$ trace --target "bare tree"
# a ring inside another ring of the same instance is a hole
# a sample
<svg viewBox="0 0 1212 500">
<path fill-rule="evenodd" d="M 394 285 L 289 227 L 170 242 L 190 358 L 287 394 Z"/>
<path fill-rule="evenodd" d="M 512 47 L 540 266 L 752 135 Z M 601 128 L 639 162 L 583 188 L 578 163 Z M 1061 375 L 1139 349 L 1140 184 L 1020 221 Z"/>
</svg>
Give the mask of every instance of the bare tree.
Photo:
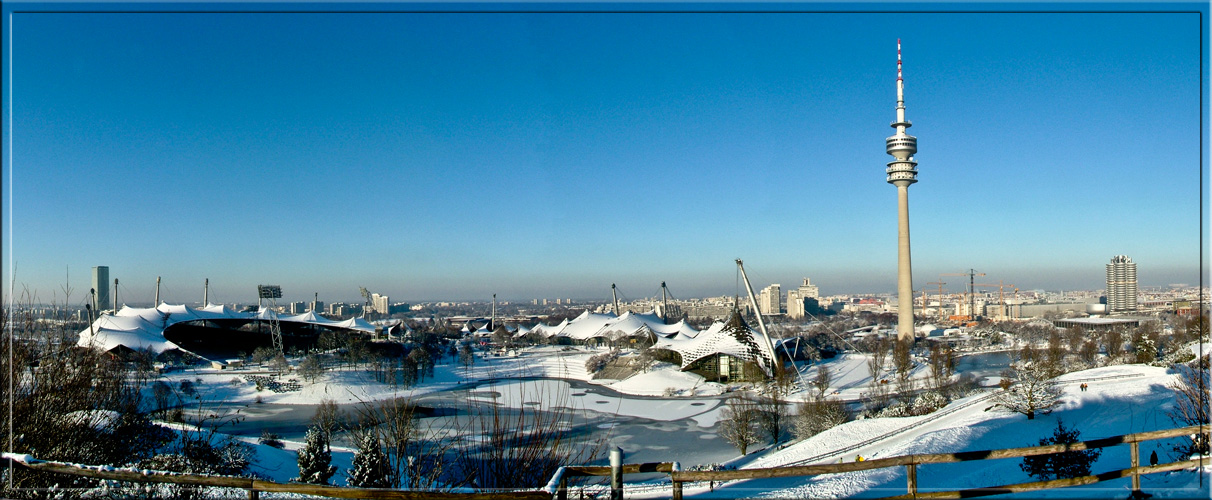
<svg viewBox="0 0 1212 500">
<path fill-rule="evenodd" d="M 310 354 L 299 364 L 299 374 L 306 380 L 313 382 L 324 373 L 324 367 L 318 356 L 314 354 Z"/>
<path fill-rule="evenodd" d="M 937 390 L 942 388 L 949 381 L 950 375 L 948 368 L 950 357 L 948 350 L 939 342 L 931 342 L 928 361 L 930 370 L 931 384 L 933 388 Z"/>
<path fill-rule="evenodd" d="M 469 344 L 465 344 L 459 351 L 458 360 L 464 367 L 465 371 L 469 370 L 472 365 L 474 364 L 475 360 L 474 352 Z"/>
<path fill-rule="evenodd" d="M 1085 329 L 1079 326 L 1074 326 L 1067 329 L 1065 335 L 1066 341 L 1068 345 L 1068 351 L 1071 353 L 1077 353 L 1087 341 L 1087 333 Z"/>
<path fill-rule="evenodd" d="M 893 359 L 896 371 L 897 390 L 901 394 L 908 394 L 913 390 L 914 386 L 911 376 L 913 367 L 911 352 L 913 340 L 898 340 L 894 342 Z"/>
<path fill-rule="evenodd" d="M 767 397 L 761 398 L 756 403 L 760 428 L 769 435 L 772 443 L 779 442 L 786 419 L 787 411 L 784 393 L 777 384 L 769 384 L 767 393 Z"/>
<path fill-rule="evenodd" d="M 1054 377 L 1065 372 L 1064 367 L 1064 357 L 1066 353 L 1066 345 L 1062 339 L 1060 333 L 1054 329 L 1050 334 L 1048 338 L 1048 344 L 1044 354 L 1043 359 L 1039 361 L 1046 373 L 1050 377 Z"/>
<path fill-rule="evenodd" d="M 811 400 L 800 403 L 797 407 L 797 413 L 793 420 L 794 434 L 801 439 L 805 439 L 845 422 L 849 418 L 843 402 L 830 398 Z"/>
<path fill-rule="evenodd" d="M 1123 353 L 1123 347 L 1124 341 L 1123 332 L 1118 328 L 1112 328 L 1103 333 L 1103 342 L 1109 359 L 1109 363 L 1113 364 L 1118 362 Z"/>
<path fill-rule="evenodd" d="M 556 402 L 544 410 L 523 406 L 516 410 L 506 410 L 497 405 L 485 405 L 468 402 L 467 413 L 473 422 L 456 431 L 471 443 L 459 449 L 453 462 L 454 471 L 460 475 L 462 485 L 489 491 L 500 488 L 527 488 L 540 487 L 547 482 L 559 467 L 575 463 L 585 463 L 595 459 L 606 441 L 587 441 L 565 428 L 573 423 L 572 416 L 567 409 L 567 394 L 560 393 L 551 395 L 537 394 L 539 400 L 551 399 Z"/>
<path fill-rule="evenodd" d="M 883 383 L 884 365 L 890 350 L 890 346 L 887 340 L 881 336 L 877 336 L 872 340 L 868 340 L 867 345 L 871 354 L 867 360 L 867 365 L 868 371 L 872 378 L 870 395 L 875 402 L 877 406 L 886 404 L 887 394 L 887 388 Z"/>
<path fill-rule="evenodd" d="M 822 365 L 818 365 L 818 369 L 816 375 L 813 380 L 812 385 L 817 390 L 817 399 L 823 399 L 827 392 L 832 382 L 832 373 L 828 366 Z"/>
<path fill-rule="evenodd" d="M 1187 426 L 1198 425 L 1209 425 L 1208 391 L 1211 386 L 1209 373 L 1210 355 L 1205 356 L 1189 363 L 1175 366 L 1180 376 L 1168 386 L 1175 394 L 1175 405 L 1166 413 L 1175 424 Z M 1209 454 L 1209 434 L 1197 434 L 1190 439 L 1175 445 L 1174 450 L 1182 459 L 1194 454 Z"/>
<path fill-rule="evenodd" d="M 721 409 L 718 434 L 727 441 L 737 447 L 743 455 L 747 454 L 748 446 L 758 443 L 760 438 L 757 426 L 758 415 L 754 404 L 740 395 L 734 395 L 728 398 L 725 409 Z"/>
<path fill-rule="evenodd" d="M 341 413 L 338 406 L 334 400 L 330 399 L 322 399 L 311 419 L 311 424 L 323 434 L 326 442 L 331 443 L 334 432 L 343 425 L 344 417 Z"/>
</svg>

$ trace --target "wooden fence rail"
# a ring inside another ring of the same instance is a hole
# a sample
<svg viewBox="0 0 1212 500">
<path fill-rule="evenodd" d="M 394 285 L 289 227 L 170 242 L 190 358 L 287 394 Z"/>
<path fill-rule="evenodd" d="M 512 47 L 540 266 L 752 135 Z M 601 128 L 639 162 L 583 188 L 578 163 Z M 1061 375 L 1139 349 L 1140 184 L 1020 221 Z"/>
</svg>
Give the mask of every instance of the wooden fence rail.
<svg viewBox="0 0 1212 500">
<path fill-rule="evenodd" d="M 717 481 L 818 475 L 902 466 L 907 468 L 907 494 L 893 498 L 955 498 L 1047 489 L 1088 484 L 1131 476 L 1133 491 L 1139 491 L 1139 475 L 1170 471 L 1199 466 L 1200 460 L 1179 461 L 1150 467 L 1139 467 L 1138 442 L 1209 433 L 1209 426 L 1189 426 L 1181 428 L 1144 432 L 1064 444 L 940 454 L 915 454 L 856 462 L 718 471 L 675 471 L 670 473 L 673 484 L 673 500 L 681 500 L 682 483 L 690 481 Z M 1108 447 L 1128 443 L 1131 448 L 1131 467 L 1097 475 L 965 490 L 918 493 L 917 466 L 924 464 L 950 463 L 1031 456 Z"/>
<path fill-rule="evenodd" d="M 623 474 L 652 473 L 668 473 L 672 481 L 672 499 L 681 500 L 684 483 L 692 481 L 720 481 L 820 475 L 904 466 L 907 473 L 907 493 L 884 500 L 903 499 L 964 498 L 1091 484 L 1131 476 L 1133 492 L 1139 491 L 1139 476 L 1202 466 L 1206 459 L 1183 460 L 1154 466 L 1139 466 L 1138 442 L 1209 433 L 1209 427 L 1204 425 L 1129 434 L 1065 444 L 939 454 L 915 454 L 856 462 L 716 471 L 684 471 L 674 462 L 623 464 Z M 446 500 L 541 500 L 567 500 L 568 477 L 612 475 L 610 466 L 563 466 L 551 480 L 548 487 L 541 490 L 464 493 L 340 487 L 297 483 L 278 483 L 242 477 L 201 475 L 80 465 L 38 460 L 26 455 L 5 453 L 1 456 L 12 464 L 35 470 L 122 481 L 167 483 L 247 489 L 250 499 L 258 499 L 258 492 L 285 492 L 339 498 L 411 500 L 431 499 Z M 1109 447 L 1123 444 L 1130 445 L 1131 467 L 1088 476 L 960 490 L 918 492 L 917 469 L 919 465 L 963 462 L 1022 457 Z"/>
<path fill-rule="evenodd" d="M 559 469 L 551 482 L 556 484 L 554 495 L 556 500 L 567 500 L 568 478 L 573 477 L 598 476 L 612 476 L 613 469 L 609 466 L 567 466 Z M 626 464 L 621 465 L 621 474 L 655 473 L 672 473 L 678 470 L 677 463 L 662 462 L 658 463 Z"/>
<path fill-rule="evenodd" d="M 436 499 L 441 500 L 551 500 L 552 494 L 542 490 L 468 493 L 460 493 L 425 491 L 411 491 L 369 488 L 355 488 L 299 483 L 279 483 L 243 477 L 202 475 L 157 471 L 120 469 L 104 466 L 89 466 L 40 460 L 24 455 L 4 453 L 2 458 L 7 459 L 10 463 L 34 470 L 121 481 L 162 483 L 233 488 L 247 490 L 250 499 L 259 499 L 259 492 L 284 492 L 336 498 L 410 500 Z"/>
</svg>

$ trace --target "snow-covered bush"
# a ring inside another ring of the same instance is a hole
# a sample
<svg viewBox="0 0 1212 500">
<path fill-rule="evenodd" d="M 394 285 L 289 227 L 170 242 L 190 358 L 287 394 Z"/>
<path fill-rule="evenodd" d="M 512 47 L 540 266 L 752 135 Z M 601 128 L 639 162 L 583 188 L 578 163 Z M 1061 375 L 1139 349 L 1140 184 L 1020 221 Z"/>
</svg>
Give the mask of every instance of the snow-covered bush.
<svg viewBox="0 0 1212 500">
<path fill-rule="evenodd" d="M 618 358 L 621 353 L 615 349 L 606 353 L 599 354 L 592 356 L 585 363 L 586 371 L 592 374 L 598 373 L 602 370 L 612 361 Z"/>
<path fill-rule="evenodd" d="M 947 405 L 948 399 L 940 393 L 935 391 L 928 391 L 917 396 L 914 400 L 911 409 L 912 415 L 925 415 L 938 410 Z"/>
<path fill-rule="evenodd" d="M 995 396 L 996 405 L 1027 416 L 1028 420 L 1034 419 L 1036 412 L 1047 414 L 1060 405 L 1062 392 L 1055 382 L 1049 378 L 1043 368 L 1027 361 L 1014 367 L 1011 374 L 1012 384 L 1008 390 L 1004 389 Z"/>
<path fill-rule="evenodd" d="M 326 484 L 331 476 L 336 473 L 337 467 L 330 465 L 332 455 L 328 449 L 327 440 L 323 432 L 312 426 L 308 431 L 305 438 L 306 442 L 304 447 L 299 449 L 297 461 L 300 474 L 298 480 L 305 483 L 320 484 Z"/>
<path fill-rule="evenodd" d="M 875 418 L 895 418 L 913 416 L 914 414 L 912 409 L 909 404 L 899 401 L 881 410 L 875 414 Z"/>
<path fill-rule="evenodd" d="M 377 435 L 373 432 L 364 432 L 358 440 L 358 448 L 354 456 L 348 476 L 348 484 L 353 487 L 370 488 L 388 488 L 392 486 L 391 471 L 386 457 L 381 448 Z"/>
</svg>

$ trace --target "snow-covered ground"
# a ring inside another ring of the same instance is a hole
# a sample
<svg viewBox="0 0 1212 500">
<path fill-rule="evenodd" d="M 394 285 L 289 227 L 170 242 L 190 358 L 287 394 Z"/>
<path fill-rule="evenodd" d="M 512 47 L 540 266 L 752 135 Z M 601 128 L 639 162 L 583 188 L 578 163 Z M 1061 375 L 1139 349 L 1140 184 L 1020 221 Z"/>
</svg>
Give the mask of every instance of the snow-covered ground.
<svg viewBox="0 0 1212 500">
<path fill-rule="evenodd" d="M 803 464 L 805 459 L 818 457 L 808 463 L 824 463 L 855 460 L 858 455 L 869 458 L 883 458 L 916 453 L 945 453 L 1038 445 L 1038 439 L 1051 435 L 1058 419 L 1081 431 L 1082 440 L 1176 427 L 1164 413 L 1172 406 L 1173 393 L 1166 387 L 1174 377 L 1166 369 L 1139 365 L 1103 367 L 1061 376 L 1065 391 L 1064 404 L 1056 411 L 1029 421 L 1025 416 L 995 408 L 980 395 L 953 402 L 948 408 L 961 407 L 940 417 L 883 418 L 852 421 L 781 450 L 753 454 L 730 462 L 740 468 L 772 467 Z M 775 498 L 831 498 L 876 497 L 905 494 L 907 481 L 904 468 L 898 467 L 822 476 L 736 481 L 716 485 L 713 492 L 705 485 L 687 485 L 685 496 L 698 498 L 770 497 Z M 1018 467 L 1022 459 L 1001 459 L 972 462 L 918 466 L 917 475 L 919 491 L 944 491 L 1034 481 Z M 1190 470 L 1142 476 L 1142 489 L 1158 498 L 1209 498 L 1209 471 L 1205 467 L 1201 486 L 1200 476 Z M 1023 493 L 1010 498 L 1127 498 L 1131 481 L 1125 478 L 1079 487 Z M 1127 445 L 1106 448 L 1094 466 L 1093 473 L 1129 467 L 1129 451 Z M 1163 462 L 1178 459 L 1169 449 L 1173 441 L 1149 441 L 1139 447 L 1143 457 L 1156 450 Z M 636 498 L 668 496 L 667 482 L 663 489 L 638 489 Z M 1088 380 L 1089 390 L 1083 393 L 1077 388 L 1081 380 Z M 841 457 L 830 451 L 853 448 Z M 872 436 L 891 435 L 871 443 Z"/>
<path fill-rule="evenodd" d="M 581 348 L 540 347 L 523 350 L 516 356 L 477 356 L 474 364 L 468 368 L 451 362 L 435 366 L 434 375 L 409 388 L 401 388 L 377 381 L 365 368 L 330 367 L 317 381 L 307 382 L 295 373 L 278 378 L 283 381 L 293 380 L 301 384 L 301 390 L 276 394 L 268 390 L 256 391 L 255 384 L 245 379 L 251 375 L 267 375 L 266 370 L 256 367 L 222 370 L 204 368 L 166 373 L 161 379 L 176 387 L 184 380 L 192 381 L 198 394 L 190 400 L 223 401 L 234 404 L 251 403 L 259 396 L 263 403 L 292 404 L 317 404 L 326 398 L 342 404 L 372 401 L 396 397 L 414 397 L 449 389 L 465 384 L 493 380 L 510 380 L 536 378 L 580 380 L 610 388 L 618 392 L 642 396 L 664 396 L 667 390 L 678 396 L 706 396 L 722 394 L 727 390 L 724 385 L 706 382 L 701 376 L 681 371 L 668 363 L 658 363 L 649 371 L 624 380 L 593 380 L 584 363 L 592 356 L 607 351 Z"/>
<path fill-rule="evenodd" d="M 315 404 L 324 398 L 347 404 L 399 396 L 418 397 L 476 383 L 468 399 L 512 408 L 561 406 L 659 421 L 692 421 L 705 432 L 717 424 L 725 386 L 709 382 L 664 363 L 625 380 L 592 380 L 583 365 L 590 356 L 606 351 L 578 348 L 546 347 L 522 350 L 517 356 L 479 356 L 470 368 L 451 363 L 436 366 L 434 376 L 407 390 L 380 383 L 363 370 L 330 369 L 314 384 L 300 380 L 302 390 L 285 393 L 259 391 L 242 377 L 255 370 L 194 370 L 166 374 L 166 380 L 176 386 L 180 380 L 197 381 L 198 399 L 226 402 L 234 406 L 248 404 L 260 396 L 265 403 Z M 1177 426 L 1164 415 L 1174 397 L 1166 387 L 1175 377 L 1165 369 L 1138 365 L 1119 365 L 1066 374 L 1059 379 L 1065 388 L 1065 403 L 1056 411 L 1029 421 L 1023 416 L 992 407 L 986 395 L 976 395 L 954 402 L 937 413 L 919 417 L 869 419 L 850 422 L 781 449 L 763 449 L 729 462 L 738 467 L 769 467 L 855 460 L 855 456 L 882 458 L 913 453 L 937 453 L 1031 446 L 1052 433 L 1058 419 L 1080 430 L 1082 440 Z M 823 476 L 740 481 L 715 485 L 714 493 L 704 484 L 686 485 L 685 496 L 698 498 L 785 497 L 830 498 L 891 496 L 905 493 L 906 476 L 902 467 Z M 1022 459 L 1006 459 L 918 467 L 919 491 L 942 491 L 1032 481 L 1019 467 Z M 833 381 L 829 391 L 841 399 L 857 399 L 870 385 L 866 355 L 847 353 L 803 370 L 802 377 L 809 383 L 821 365 L 830 369 Z M 1143 489 L 1159 498 L 1208 498 L 1209 475 L 1205 472 L 1201 488 L 1197 474 L 1184 471 L 1143 476 Z M 285 451 L 258 445 L 256 471 L 279 482 L 297 476 L 294 451 L 301 443 L 287 442 Z M 1018 495 L 1024 498 L 1122 498 L 1128 496 L 1128 478 L 1093 485 Z M 1106 448 L 1094 468 L 1094 473 L 1128 467 L 1128 447 Z M 661 484 L 633 487 L 627 496 L 655 498 L 669 495 L 668 480 Z M 1169 442 L 1154 441 L 1141 445 L 1142 457 L 1155 450 L 1164 462 L 1173 460 Z M 669 449 L 667 460 L 690 465 L 701 462 L 693 450 Z M 624 396 L 605 395 L 574 387 L 568 379 L 608 387 Z M 346 471 L 353 451 L 334 447 L 333 462 Z M 914 377 L 926 377 L 926 367 L 918 365 Z M 1077 390 L 1082 380 L 1090 384 L 1087 392 Z M 332 482 L 345 484 L 340 473 Z"/>
</svg>

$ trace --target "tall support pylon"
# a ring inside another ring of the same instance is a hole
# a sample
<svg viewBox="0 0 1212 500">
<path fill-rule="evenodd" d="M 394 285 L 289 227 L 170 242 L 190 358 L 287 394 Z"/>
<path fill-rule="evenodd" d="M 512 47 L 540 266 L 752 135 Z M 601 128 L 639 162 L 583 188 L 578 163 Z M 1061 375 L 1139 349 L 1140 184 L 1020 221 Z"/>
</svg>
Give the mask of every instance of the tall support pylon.
<svg viewBox="0 0 1212 500">
<path fill-rule="evenodd" d="M 909 186 L 917 181 L 916 162 L 913 155 L 917 152 L 917 141 L 915 137 L 907 134 L 906 130 L 913 124 L 905 116 L 904 93 L 900 40 L 897 39 L 897 97 L 896 120 L 890 124 L 897 132 L 886 140 L 886 153 L 894 157 L 894 161 L 887 163 L 887 182 L 896 186 L 898 197 L 898 326 L 897 331 L 899 340 L 913 340 L 913 294 L 911 265 L 908 197 L 907 190 Z"/>
<path fill-rule="evenodd" d="M 270 331 L 275 350 L 280 354 L 284 354 L 284 349 L 278 317 L 276 311 L 276 299 L 282 297 L 280 285 L 258 285 L 258 306 L 261 307 L 263 299 L 268 299 L 270 304 L 269 308 L 265 310 L 269 319 Z"/>
</svg>

